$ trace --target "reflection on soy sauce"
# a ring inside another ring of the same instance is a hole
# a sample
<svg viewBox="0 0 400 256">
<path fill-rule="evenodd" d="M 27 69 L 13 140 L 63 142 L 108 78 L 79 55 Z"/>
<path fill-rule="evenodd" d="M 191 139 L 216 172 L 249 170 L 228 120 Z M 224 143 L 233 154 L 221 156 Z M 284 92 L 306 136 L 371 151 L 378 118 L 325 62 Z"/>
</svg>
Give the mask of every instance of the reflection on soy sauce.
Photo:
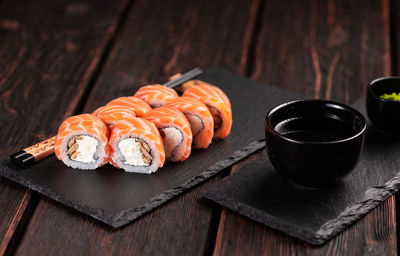
<svg viewBox="0 0 400 256">
<path fill-rule="evenodd" d="M 328 142 L 341 140 L 350 137 L 354 135 L 354 129 L 346 123 L 341 120 L 326 116 L 326 117 L 317 119 L 310 117 L 299 117 L 287 119 L 281 122 L 276 125 L 275 130 L 290 139 L 302 141 L 321 142 Z"/>
</svg>

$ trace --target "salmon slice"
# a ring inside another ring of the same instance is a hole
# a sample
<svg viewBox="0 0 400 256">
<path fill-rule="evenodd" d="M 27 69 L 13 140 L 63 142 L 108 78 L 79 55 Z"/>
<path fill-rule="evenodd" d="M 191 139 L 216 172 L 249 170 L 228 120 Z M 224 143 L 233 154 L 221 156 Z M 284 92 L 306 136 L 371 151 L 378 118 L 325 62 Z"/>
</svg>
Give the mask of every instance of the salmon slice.
<svg viewBox="0 0 400 256">
<path fill-rule="evenodd" d="M 187 97 L 179 97 L 177 98 L 168 100 L 164 105 L 166 107 L 175 108 L 180 111 L 185 115 L 188 120 L 190 124 L 193 137 L 193 144 L 195 148 L 207 148 L 211 142 L 213 138 L 214 131 L 214 125 L 213 118 L 209 110 L 206 105 L 199 100 L 195 98 Z"/>
<path fill-rule="evenodd" d="M 102 119 L 105 123 L 111 127 L 118 121 L 124 119 L 133 117 L 137 117 L 136 116 L 135 112 L 131 110 L 131 109 L 124 106 L 114 105 L 109 105 L 98 108 L 92 114 Z"/>
<path fill-rule="evenodd" d="M 153 84 L 155 85 L 149 85 L 141 87 L 135 94 L 134 96 L 140 98 L 149 104 L 153 108 L 161 107 L 165 104 L 166 100 L 175 98 L 179 97 L 176 91 L 172 89 L 158 84 Z"/>
<path fill-rule="evenodd" d="M 191 152 L 192 134 L 189 122 L 183 113 L 176 109 L 165 107 L 159 107 L 161 108 L 156 108 L 150 111 L 143 116 L 143 118 L 153 123 L 158 128 L 163 139 L 164 148 L 167 160 L 172 162 L 179 161 L 183 161 L 188 158 Z"/>
<path fill-rule="evenodd" d="M 232 112 L 230 100 L 227 96 L 222 90 L 217 87 L 199 80 L 191 80 L 183 84 L 183 88 L 189 88 L 184 91 L 183 96 L 195 98 L 199 100 L 207 106 L 211 113 L 213 117 L 214 123 L 214 139 L 221 139 L 229 135 L 232 125 Z"/>
<path fill-rule="evenodd" d="M 151 107 L 144 101 L 139 98 L 131 96 L 127 97 L 120 97 L 109 102 L 106 106 L 120 106 L 125 107 L 130 110 L 134 112 L 137 117 L 140 117 L 146 113 L 151 110 Z"/>
</svg>

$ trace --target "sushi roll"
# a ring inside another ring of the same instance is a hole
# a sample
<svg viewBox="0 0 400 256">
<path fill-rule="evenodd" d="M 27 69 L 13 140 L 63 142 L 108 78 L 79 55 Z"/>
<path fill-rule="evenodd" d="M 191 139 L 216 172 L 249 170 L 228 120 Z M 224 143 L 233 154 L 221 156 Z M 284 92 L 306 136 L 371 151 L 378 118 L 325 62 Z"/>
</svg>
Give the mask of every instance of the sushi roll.
<svg viewBox="0 0 400 256">
<path fill-rule="evenodd" d="M 139 98 L 131 96 L 129 97 L 120 97 L 109 102 L 106 106 L 120 106 L 125 107 L 130 110 L 134 112 L 137 117 L 140 117 L 146 113 L 151 110 L 151 108 L 149 104 Z"/>
<path fill-rule="evenodd" d="M 147 113 L 143 118 L 153 123 L 158 129 L 160 133 L 163 140 L 164 148 L 167 160 L 174 162 L 179 161 L 183 161 L 188 158 L 191 152 L 192 137 L 192 133 L 190 128 L 190 124 L 186 117 L 179 110 L 171 108 L 164 107 L 160 107 L 152 110 Z"/>
<path fill-rule="evenodd" d="M 121 120 L 115 123 L 111 131 L 109 142 L 111 146 L 111 162 L 115 167 L 124 169 L 126 172 L 147 173 L 147 174 L 155 172 L 164 165 L 165 159 L 165 154 L 162 139 L 158 130 L 154 124 L 142 118 L 128 118 L 130 119 Z"/>
<path fill-rule="evenodd" d="M 136 117 L 135 112 L 134 112 L 130 109 L 123 106 L 111 105 L 109 106 L 104 106 L 99 108 L 95 110 L 92 114 L 98 117 L 103 120 L 104 124 L 105 123 L 111 127 L 119 120 L 134 117 Z"/>
<path fill-rule="evenodd" d="M 108 143 L 108 139 L 109 133 L 107 125 L 99 118 L 91 114 L 80 114 L 82 115 L 72 116 L 64 121 L 59 128 L 55 143 L 55 153 L 58 159 L 62 160 L 68 167 L 83 169 L 95 169 L 105 164 L 109 161 L 108 155 L 109 157 L 110 149 Z"/>
<path fill-rule="evenodd" d="M 135 94 L 134 96 L 140 98 L 146 102 L 153 108 L 161 107 L 165 104 L 166 100 L 175 98 L 179 97 L 176 91 L 170 88 L 157 84 L 154 85 L 149 85 L 141 87 Z"/>
<path fill-rule="evenodd" d="M 229 99 L 223 91 L 217 87 L 199 80 L 192 80 L 184 83 L 183 88 L 187 87 L 189 88 L 184 91 L 183 96 L 196 98 L 205 104 L 208 108 L 213 117 L 214 123 L 214 139 L 221 139 L 229 135 L 232 125 L 232 113 L 231 104 Z"/>
<path fill-rule="evenodd" d="M 175 108 L 183 113 L 189 121 L 193 137 L 193 144 L 194 148 L 207 148 L 212 141 L 213 137 L 213 128 L 214 130 L 213 118 L 211 114 L 206 105 L 199 100 L 194 98 L 188 97 L 179 97 L 177 98 L 168 100 L 164 105 L 166 107 Z"/>
</svg>

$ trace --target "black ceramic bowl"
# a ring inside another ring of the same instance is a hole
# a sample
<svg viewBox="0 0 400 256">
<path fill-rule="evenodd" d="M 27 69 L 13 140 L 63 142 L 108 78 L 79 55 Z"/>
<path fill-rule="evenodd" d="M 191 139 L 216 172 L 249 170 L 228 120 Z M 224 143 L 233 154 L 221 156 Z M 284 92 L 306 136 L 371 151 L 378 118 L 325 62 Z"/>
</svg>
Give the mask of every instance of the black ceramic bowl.
<svg viewBox="0 0 400 256">
<path fill-rule="evenodd" d="M 320 100 L 301 100 L 284 103 L 274 108 L 268 112 L 265 122 L 266 136 L 266 145 L 269 158 L 274 168 L 295 183 L 309 187 L 322 187 L 333 183 L 350 172 L 356 166 L 363 147 L 366 124 L 365 118 L 356 110 L 346 105 L 330 101 Z"/>
<path fill-rule="evenodd" d="M 384 94 L 400 93 L 400 77 L 382 77 L 384 78 L 379 78 L 372 81 L 368 84 L 367 93 L 367 101 L 366 103 L 367 113 L 370 120 L 377 128 L 385 133 L 388 133 L 394 135 L 400 135 L 400 101 L 389 100 L 379 97 Z"/>
</svg>

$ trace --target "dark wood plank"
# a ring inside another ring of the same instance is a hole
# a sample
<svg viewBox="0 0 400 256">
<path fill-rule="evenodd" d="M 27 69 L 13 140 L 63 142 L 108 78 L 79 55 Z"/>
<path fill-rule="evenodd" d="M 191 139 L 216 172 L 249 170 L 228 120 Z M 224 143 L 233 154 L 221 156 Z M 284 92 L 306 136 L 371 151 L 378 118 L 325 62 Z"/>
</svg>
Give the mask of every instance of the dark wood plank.
<svg viewBox="0 0 400 256">
<path fill-rule="evenodd" d="M 171 75 L 180 72 L 184 72 L 196 66 L 218 65 L 241 74 L 245 73 L 249 43 L 255 23 L 254 16 L 257 9 L 259 0 L 249 2 L 237 0 L 233 2 L 221 1 L 215 3 L 210 0 L 203 3 L 199 0 L 187 2 L 180 0 L 176 0 L 164 5 L 157 2 L 156 7 L 154 2 L 145 3 L 139 2 L 135 3 L 134 9 L 128 20 L 124 33 L 119 41 L 116 49 L 111 54 L 112 58 L 107 62 L 104 73 L 96 85 L 88 100 L 85 110 L 91 111 L 116 97 L 124 95 L 132 95 L 137 87 L 149 83 L 161 83 L 168 80 Z"/>
<path fill-rule="evenodd" d="M 400 26 L 400 2 L 398 1 L 391 1 L 390 4 L 390 33 L 391 39 L 390 44 L 391 48 L 392 64 L 392 74 L 398 76 L 400 73 L 400 62 L 399 64 L 400 56 L 400 35 L 398 32 L 398 30 Z"/>
<path fill-rule="evenodd" d="M 364 94 L 367 82 L 376 77 L 390 74 L 391 70 L 389 27 L 389 1 L 328 1 L 325 6 L 323 2 L 311 0 L 298 2 L 290 0 L 286 1 L 264 3 L 263 18 L 256 50 L 255 68 L 252 77 L 303 93 L 308 97 L 332 99 L 348 103 Z M 274 255 L 278 254 L 349 255 L 371 254 L 378 255 L 397 255 L 394 196 L 391 198 L 353 226 L 322 247 L 312 248 L 284 234 L 254 222 L 225 209 L 222 211 L 214 255 Z"/>
<path fill-rule="evenodd" d="M 257 10 L 258 2 L 238 1 L 185 1 L 181 0 L 165 1 L 157 1 L 137 0 L 134 5 L 127 19 L 122 32 L 89 98 L 84 110 L 90 111 L 115 97 L 134 94 L 135 86 L 146 83 L 166 81 L 169 76 L 177 72 L 184 72 L 194 67 L 213 64 L 223 66 L 240 73 L 244 73 L 248 48 L 255 22 L 251 14 Z M 46 199 L 41 201 L 35 212 L 17 251 L 19 255 L 44 253 L 53 254 L 60 252 L 70 255 L 104 254 L 157 255 L 203 255 L 205 251 L 210 251 L 207 245 L 212 244 L 213 231 L 209 228 L 214 224 L 212 207 L 199 201 L 204 185 L 199 187 L 177 198 L 126 227 L 115 231 L 111 231 L 97 222 Z M 217 177 L 210 182 L 214 182 L 220 178 Z"/>
<path fill-rule="evenodd" d="M 32 197 L 31 190 L 25 189 L 18 185 L 1 179 L 0 182 L 0 206 L 2 210 L 0 214 L 1 226 L 0 230 L 1 234 L 0 251 L 0 255 L 4 254 L 13 236 L 17 229 L 17 227 L 22 219 L 24 213 Z"/>
<path fill-rule="evenodd" d="M 252 78 L 272 83 L 304 94 L 308 97 L 327 98 L 348 102 L 356 99 L 364 94 L 367 83 L 372 79 L 381 76 L 390 74 L 390 41 L 388 32 L 389 12 L 389 1 L 354 1 L 332 0 L 322 2 L 313 0 L 299 1 L 287 0 L 283 1 L 267 1 L 264 6 L 262 27 L 256 49 L 256 58 Z"/>
<path fill-rule="evenodd" d="M 5 160 L 10 154 L 24 147 L 55 134 L 60 121 L 73 113 L 80 99 L 85 92 L 94 73 L 104 49 L 115 31 L 121 12 L 127 4 L 125 0 L 100 3 L 96 1 L 82 1 L 78 3 L 72 3 L 68 1 L 9 1 L 3 0 L 0 5 L 0 130 L 3 135 L 0 145 L 1 161 Z M 0 235 L 0 256 L 4 253 L 21 219 L 32 196 L 30 191 L 9 182 L 4 179 L 0 179 Z"/>
</svg>

